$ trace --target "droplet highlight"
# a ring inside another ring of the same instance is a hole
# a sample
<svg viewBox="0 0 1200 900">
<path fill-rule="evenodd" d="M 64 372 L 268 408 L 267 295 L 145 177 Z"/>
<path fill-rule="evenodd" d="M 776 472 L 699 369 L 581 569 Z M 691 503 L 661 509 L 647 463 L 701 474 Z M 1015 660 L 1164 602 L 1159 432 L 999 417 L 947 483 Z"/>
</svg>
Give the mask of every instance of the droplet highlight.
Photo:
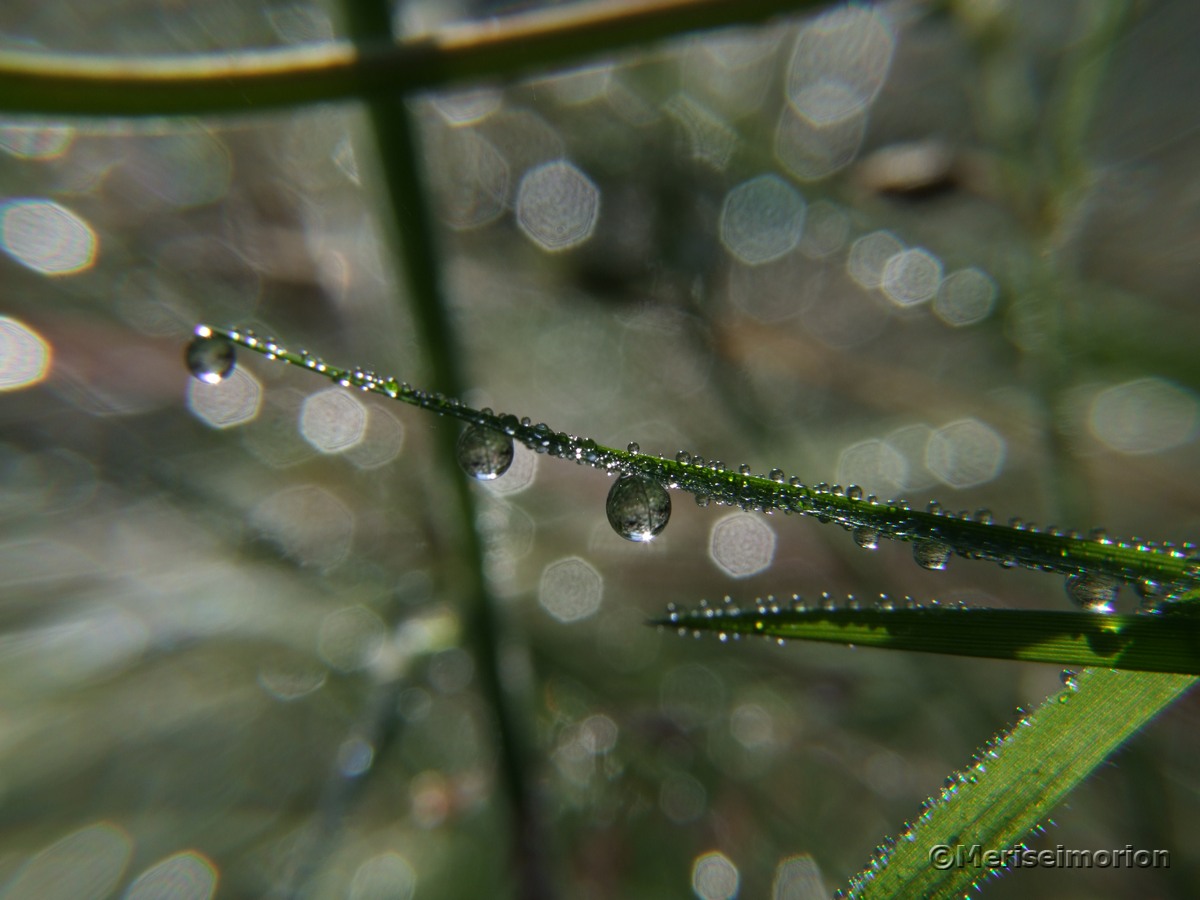
<svg viewBox="0 0 1200 900">
<path fill-rule="evenodd" d="M 668 522 L 671 511 L 670 497 L 664 487 L 653 479 L 640 474 L 624 475 L 615 482 L 609 493 L 606 504 L 606 515 L 615 532 L 622 537 L 633 542 L 648 542 L 662 532 Z"/>
<path fill-rule="evenodd" d="M 487 428 L 473 425 L 465 429 L 460 436 L 456 448 L 458 463 L 465 473 L 478 480 L 489 481 L 498 478 L 508 470 L 514 459 L 514 446 L 511 437 Z"/>
<path fill-rule="evenodd" d="M 234 346 L 228 339 L 214 334 L 208 328 L 200 328 L 185 350 L 185 361 L 188 369 L 195 378 L 207 384 L 217 384 L 224 380 L 234 369 L 236 360 Z"/>
</svg>

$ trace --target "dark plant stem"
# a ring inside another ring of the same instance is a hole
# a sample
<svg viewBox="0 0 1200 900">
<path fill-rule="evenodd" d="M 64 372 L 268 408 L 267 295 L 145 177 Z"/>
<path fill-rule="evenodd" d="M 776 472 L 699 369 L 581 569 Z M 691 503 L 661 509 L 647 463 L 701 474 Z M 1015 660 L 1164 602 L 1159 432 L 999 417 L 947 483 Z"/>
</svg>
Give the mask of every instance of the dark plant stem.
<svg viewBox="0 0 1200 900">
<path fill-rule="evenodd" d="M 505 687 L 499 648 L 507 630 L 498 619 L 496 603 L 484 576 L 483 548 L 474 524 L 478 512 L 467 481 L 455 468 L 449 478 L 456 501 L 460 551 L 464 560 L 462 589 L 467 641 L 478 663 L 481 692 L 494 717 L 498 736 L 498 773 L 513 820 L 513 856 L 520 896 L 535 899 L 553 896 L 543 861 L 544 845 L 530 775 L 533 758 L 520 724 L 525 717 L 512 693 Z M 410 115 L 405 100 L 377 97 L 368 101 L 367 110 L 379 158 L 379 168 L 390 210 L 385 212 L 385 230 L 395 234 L 416 324 L 428 353 L 435 389 L 454 395 L 461 394 L 464 381 L 458 366 L 458 344 L 443 301 L 433 235 L 434 224 L 423 188 L 424 174 Z M 390 4 L 381 0 L 347 0 L 344 7 L 351 39 L 361 42 L 391 38 Z M 445 427 L 436 431 L 441 461 L 454 468 L 456 435 Z"/>
</svg>

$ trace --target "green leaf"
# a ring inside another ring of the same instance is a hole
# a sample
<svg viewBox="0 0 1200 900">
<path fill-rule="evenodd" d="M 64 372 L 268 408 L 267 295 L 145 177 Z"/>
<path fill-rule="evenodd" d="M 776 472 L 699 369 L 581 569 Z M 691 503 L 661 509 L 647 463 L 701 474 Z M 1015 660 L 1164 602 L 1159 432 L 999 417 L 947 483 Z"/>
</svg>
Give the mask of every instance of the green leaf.
<svg viewBox="0 0 1200 900">
<path fill-rule="evenodd" d="M 1171 604 L 1170 611 L 1157 614 L 1116 615 L 1093 612 L 979 608 L 938 605 L 900 608 L 810 608 L 799 604 L 782 608 L 772 603 L 744 610 L 731 606 L 705 606 L 689 612 L 674 612 L 655 623 L 677 628 L 683 633 L 706 631 L 728 636 L 757 635 L 780 640 L 806 640 L 899 650 L 1153 672 L 1200 675 L 1200 618 L 1191 610 L 1192 604 Z"/>
<path fill-rule="evenodd" d="M 948 778 L 945 790 L 927 802 L 920 818 L 905 828 L 896 841 L 885 844 L 871 863 L 850 883 L 849 896 L 855 898 L 892 897 L 960 898 L 975 885 L 1013 862 L 1003 852 L 1009 848 L 1024 849 L 1020 843 L 1045 820 L 1064 796 L 1131 735 L 1196 682 L 1195 676 L 1139 673 L 1095 669 L 1080 673 L 1078 689 L 1064 691 L 980 751 L 971 767 Z M 990 858 L 981 854 L 978 865 L 968 859 L 974 847 L 993 854 Z M 934 863 L 948 855 L 952 864 L 944 868 Z M 954 855 L 961 852 L 964 864 L 959 865 Z"/>
</svg>

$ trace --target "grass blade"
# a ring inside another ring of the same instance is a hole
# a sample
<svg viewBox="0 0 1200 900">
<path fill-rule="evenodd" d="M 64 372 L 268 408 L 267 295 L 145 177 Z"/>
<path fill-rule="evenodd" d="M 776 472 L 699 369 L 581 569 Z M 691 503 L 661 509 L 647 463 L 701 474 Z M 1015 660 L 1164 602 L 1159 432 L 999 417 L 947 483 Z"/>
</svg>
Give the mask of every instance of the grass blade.
<svg viewBox="0 0 1200 900">
<path fill-rule="evenodd" d="M 675 612 L 655 623 L 677 628 L 683 633 L 710 631 L 723 636 L 757 635 L 782 640 L 804 640 L 933 653 L 1200 676 L 1200 620 L 1186 604 L 1174 612 L 1152 615 L 1117 615 L 1080 611 L 1058 611 L 937 606 L 902 608 L 845 608 L 833 609 L 761 605 L 744 611 L 732 606 L 705 606 L 690 612 Z"/>
<path fill-rule="evenodd" d="M 947 788 L 927 803 L 921 817 L 905 829 L 897 840 L 887 842 L 864 871 L 851 880 L 847 894 L 853 898 L 896 897 L 960 898 L 978 883 L 1012 863 L 1002 855 L 1007 848 L 1015 848 L 1045 820 L 1064 796 L 1129 737 L 1197 681 L 1195 676 L 1139 673 L 1094 668 L 1080 674 L 1078 688 L 1048 699 L 1035 713 L 1022 719 L 1010 733 L 998 737 L 980 752 L 972 766 L 947 780 Z M 975 846 L 998 855 L 940 869 L 935 863 L 945 846 L 966 853 Z"/>
</svg>

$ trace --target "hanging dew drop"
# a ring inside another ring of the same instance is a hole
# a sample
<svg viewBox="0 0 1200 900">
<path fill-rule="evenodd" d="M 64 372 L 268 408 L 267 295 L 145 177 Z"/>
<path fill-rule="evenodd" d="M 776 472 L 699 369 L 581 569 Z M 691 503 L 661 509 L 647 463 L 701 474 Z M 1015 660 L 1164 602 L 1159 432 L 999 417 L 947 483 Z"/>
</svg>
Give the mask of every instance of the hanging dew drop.
<svg viewBox="0 0 1200 900">
<path fill-rule="evenodd" d="M 477 480 L 486 481 L 493 480 L 504 474 L 509 469 L 514 457 L 514 446 L 511 437 L 483 427 L 471 425 L 462 432 L 457 443 L 456 451 L 459 464 L 466 473 Z"/>
<path fill-rule="evenodd" d="M 606 514 L 611 525 L 618 535 L 633 542 L 646 542 L 651 540 L 665 528 L 671 514 L 671 501 L 668 493 L 657 481 L 644 475 L 634 474 L 622 476 L 615 482 L 609 493 L 606 504 Z"/>
<path fill-rule="evenodd" d="M 196 330 L 196 335 L 187 346 L 185 354 L 185 362 L 190 373 L 199 380 L 208 384 L 216 384 L 228 377 L 235 367 L 235 354 L 234 345 L 227 339 L 214 333 L 208 328 L 202 326 Z"/>
<path fill-rule="evenodd" d="M 875 528 L 866 525 L 854 528 L 852 532 L 852 537 L 856 544 L 862 549 L 871 550 L 877 549 L 879 533 Z"/>
<path fill-rule="evenodd" d="M 914 543 L 913 553 L 915 561 L 923 568 L 933 571 L 940 571 L 945 570 L 952 551 L 950 546 L 942 542 L 934 540 L 924 540 Z"/>
<path fill-rule="evenodd" d="M 1081 573 L 1067 578 L 1065 587 L 1067 595 L 1075 604 L 1088 611 L 1103 613 L 1109 613 L 1113 611 L 1120 582 L 1108 576 L 1091 573 Z"/>
</svg>

